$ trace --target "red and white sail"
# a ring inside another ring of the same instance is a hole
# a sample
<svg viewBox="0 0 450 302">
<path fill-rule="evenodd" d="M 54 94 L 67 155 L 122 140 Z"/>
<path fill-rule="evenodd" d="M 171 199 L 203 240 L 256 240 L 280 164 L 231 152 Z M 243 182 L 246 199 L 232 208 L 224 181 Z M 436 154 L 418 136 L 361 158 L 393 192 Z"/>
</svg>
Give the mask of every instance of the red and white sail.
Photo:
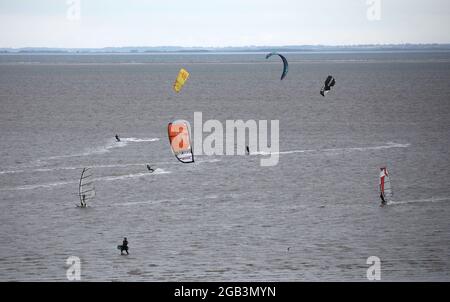
<svg viewBox="0 0 450 302">
<path fill-rule="evenodd" d="M 379 183 L 380 188 L 380 192 L 384 197 L 386 201 L 388 201 L 392 200 L 393 194 L 390 176 L 386 167 L 382 167 L 380 172 L 380 185 Z"/>
</svg>

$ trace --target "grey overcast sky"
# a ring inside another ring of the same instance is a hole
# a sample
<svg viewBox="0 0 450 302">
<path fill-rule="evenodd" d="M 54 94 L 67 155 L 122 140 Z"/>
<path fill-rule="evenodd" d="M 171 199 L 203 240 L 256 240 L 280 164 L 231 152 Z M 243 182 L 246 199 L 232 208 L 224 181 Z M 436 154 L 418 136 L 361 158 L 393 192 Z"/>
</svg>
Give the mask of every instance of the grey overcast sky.
<svg viewBox="0 0 450 302">
<path fill-rule="evenodd" d="M 318 45 L 380 44 L 401 43 L 450 43 L 450 0 L 315 0 L 311 1 L 293 0 L 108 0 L 0 0 L 0 47 L 64 47 L 71 48 L 119 46 L 200 46 L 297 45 Z"/>
</svg>

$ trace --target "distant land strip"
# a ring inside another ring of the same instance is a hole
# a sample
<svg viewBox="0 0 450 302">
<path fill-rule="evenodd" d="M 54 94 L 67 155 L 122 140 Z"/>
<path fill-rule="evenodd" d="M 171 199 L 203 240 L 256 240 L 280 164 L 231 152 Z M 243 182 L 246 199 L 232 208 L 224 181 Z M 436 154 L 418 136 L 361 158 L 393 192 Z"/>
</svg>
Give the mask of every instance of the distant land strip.
<svg viewBox="0 0 450 302">
<path fill-rule="evenodd" d="M 401 52 L 410 51 L 439 51 L 450 52 L 450 44 L 383 44 L 381 45 L 349 45 L 337 46 L 315 45 L 268 46 L 218 47 L 193 47 L 171 46 L 139 47 L 115 47 L 93 48 L 61 48 L 39 47 L 11 48 L 0 48 L 0 53 L 5 54 L 11 53 L 15 54 L 28 53 L 49 53 L 62 54 L 66 53 L 70 54 L 85 53 L 179 53 L 228 53 L 263 52 L 279 51 L 280 52 L 344 52 L 348 51 L 355 52 L 397 51 Z"/>
</svg>

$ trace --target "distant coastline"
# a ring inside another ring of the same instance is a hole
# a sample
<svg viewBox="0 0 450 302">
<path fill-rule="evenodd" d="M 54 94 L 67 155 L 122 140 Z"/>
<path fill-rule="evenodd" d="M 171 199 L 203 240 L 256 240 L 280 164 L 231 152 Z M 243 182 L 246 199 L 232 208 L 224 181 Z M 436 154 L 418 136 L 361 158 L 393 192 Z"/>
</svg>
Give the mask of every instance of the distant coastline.
<svg viewBox="0 0 450 302">
<path fill-rule="evenodd" d="M 149 54 L 154 53 L 158 54 L 169 53 L 235 53 L 268 52 L 274 51 L 285 52 L 309 52 L 313 53 L 318 52 L 371 52 L 396 51 L 400 52 L 415 51 L 450 51 L 450 44 L 387 44 L 383 45 L 357 45 L 335 46 L 313 45 L 285 46 L 257 46 L 235 47 L 193 47 L 171 46 L 145 47 L 116 47 L 94 48 L 57 48 L 37 47 L 15 48 L 0 48 L 0 54 Z"/>
</svg>

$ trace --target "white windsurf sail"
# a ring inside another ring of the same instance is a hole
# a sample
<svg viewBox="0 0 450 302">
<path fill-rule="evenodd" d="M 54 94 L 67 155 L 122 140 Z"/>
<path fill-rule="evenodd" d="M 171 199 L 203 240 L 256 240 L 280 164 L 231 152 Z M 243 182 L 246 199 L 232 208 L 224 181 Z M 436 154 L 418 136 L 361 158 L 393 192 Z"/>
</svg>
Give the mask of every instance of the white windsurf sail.
<svg viewBox="0 0 450 302">
<path fill-rule="evenodd" d="M 380 192 L 384 197 L 386 201 L 387 202 L 391 201 L 393 197 L 393 193 L 390 175 L 386 167 L 382 167 L 384 168 L 380 168 Z"/>
<path fill-rule="evenodd" d="M 93 174 L 91 169 L 89 168 L 84 168 L 81 174 L 80 180 L 79 183 L 79 194 L 80 202 L 81 206 L 85 206 L 87 205 L 87 201 L 91 201 L 94 199 L 95 195 L 95 188 L 93 180 Z"/>
</svg>

